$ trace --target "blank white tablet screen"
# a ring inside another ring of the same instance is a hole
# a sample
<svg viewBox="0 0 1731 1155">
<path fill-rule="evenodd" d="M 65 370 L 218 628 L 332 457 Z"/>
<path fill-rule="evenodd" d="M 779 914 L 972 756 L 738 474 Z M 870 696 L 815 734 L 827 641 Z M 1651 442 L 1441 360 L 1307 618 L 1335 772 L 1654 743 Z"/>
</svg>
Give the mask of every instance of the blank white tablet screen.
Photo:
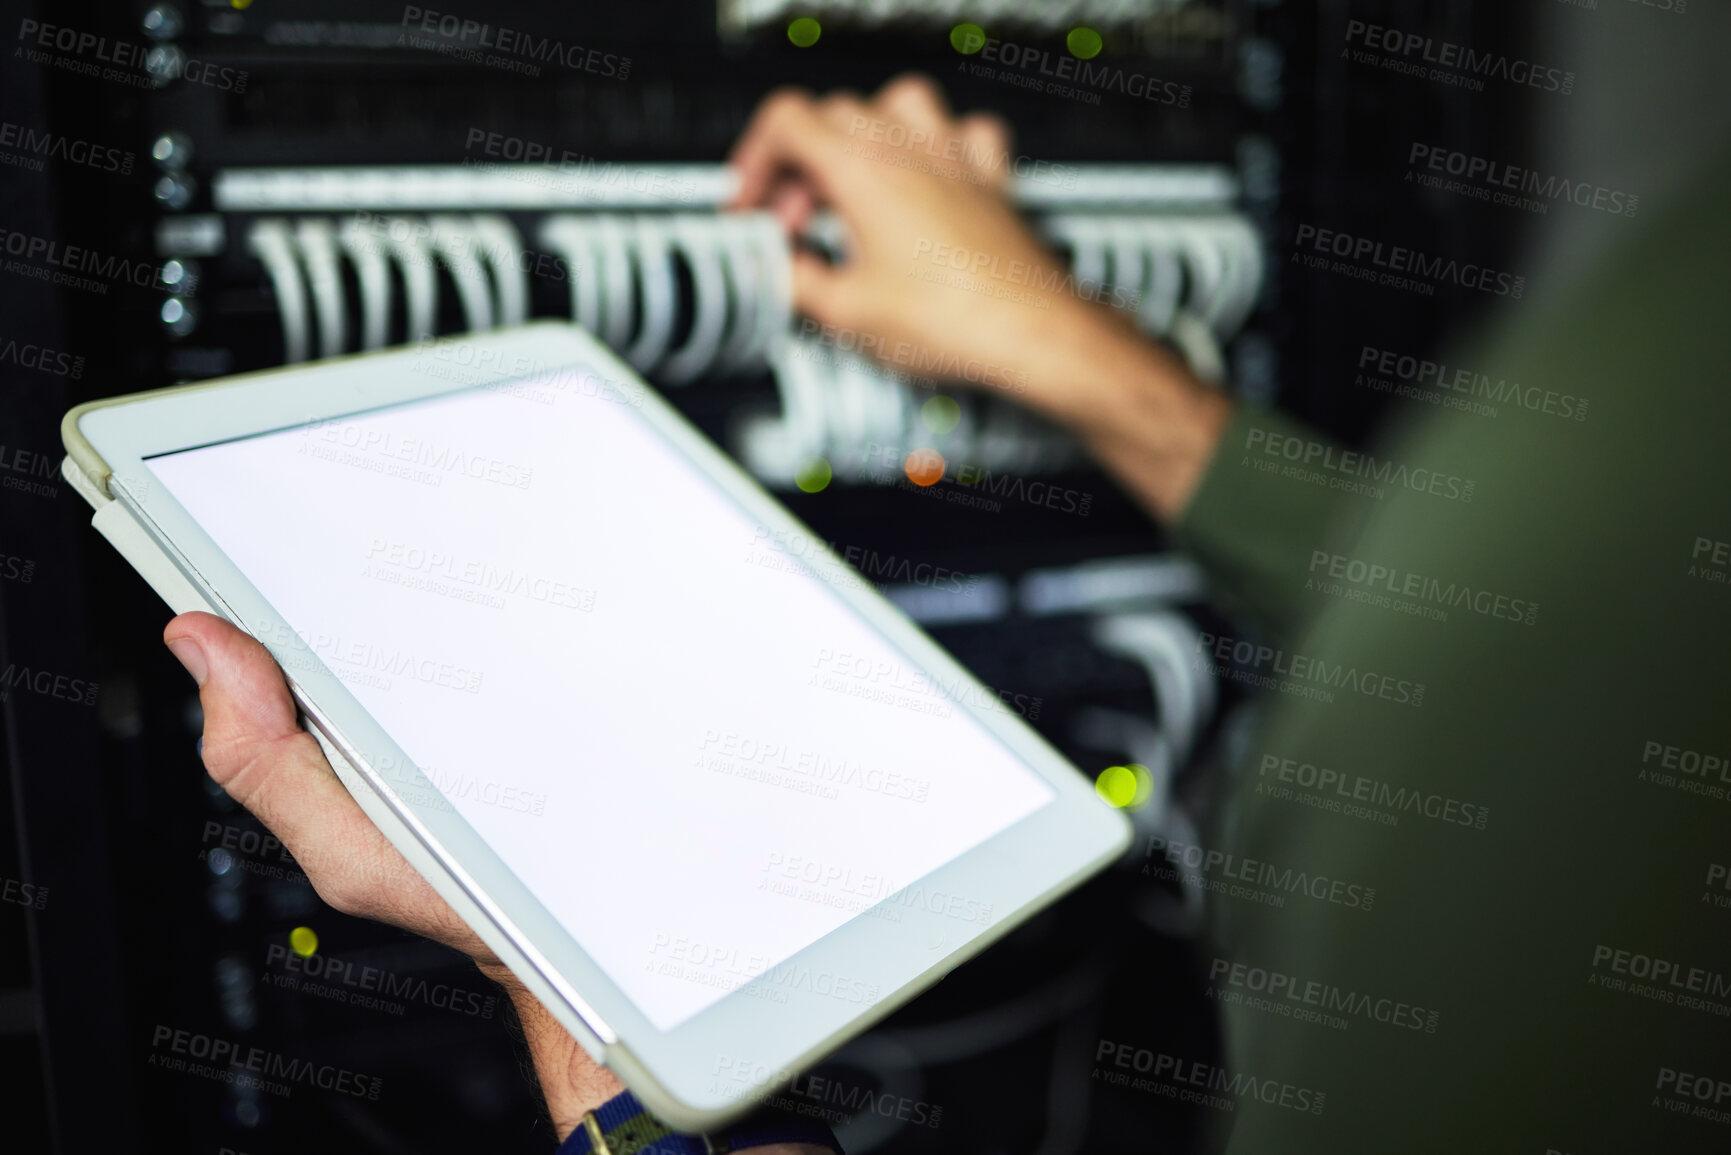
<svg viewBox="0 0 1731 1155">
<path fill-rule="evenodd" d="M 922 893 L 920 879 L 1050 802 L 1053 790 L 954 700 L 980 696 L 928 677 L 804 566 L 814 543 L 769 530 L 716 488 L 620 394 L 568 369 L 506 388 L 483 388 L 151 458 L 148 467 L 436 787 L 653 1023 L 669 1030 L 895 892 L 983 924 L 993 913 L 955 897 Z"/>
</svg>

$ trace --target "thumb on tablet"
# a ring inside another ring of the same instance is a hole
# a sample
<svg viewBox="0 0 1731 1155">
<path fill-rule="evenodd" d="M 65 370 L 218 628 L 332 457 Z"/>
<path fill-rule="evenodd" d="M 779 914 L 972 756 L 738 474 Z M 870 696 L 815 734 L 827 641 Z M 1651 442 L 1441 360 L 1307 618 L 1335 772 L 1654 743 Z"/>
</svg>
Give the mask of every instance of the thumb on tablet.
<svg viewBox="0 0 1731 1155">
<path fill-rule="evenodd" d="M 164 630 L 164 641 L 198 683 L 204 718 L 202 757 L 212 779 L 270 829 L 294 857 L 322 899 L 340 912 L 393 923 L 485 959 L 490 953 L 386 839 L 337 779 L 316 740 L 298 723 L 298 712 L 281 670 L 265 647 L 227 622 L 208 613 L 194 612 L 175 617 Z"/>
<path fill-rule="evenodd" d="M 212 778 L 291 847 L 331 837 L 335 829 L 366 818 L 333 774 L 314 738 L 299 726 L 296 708 L 279 667 L 263 645 L 212 614 L 193 612 L 174 618 L 164 631 L 164 641 L 198 683 L 204 715 L 202 757 Z"/>
</svg>

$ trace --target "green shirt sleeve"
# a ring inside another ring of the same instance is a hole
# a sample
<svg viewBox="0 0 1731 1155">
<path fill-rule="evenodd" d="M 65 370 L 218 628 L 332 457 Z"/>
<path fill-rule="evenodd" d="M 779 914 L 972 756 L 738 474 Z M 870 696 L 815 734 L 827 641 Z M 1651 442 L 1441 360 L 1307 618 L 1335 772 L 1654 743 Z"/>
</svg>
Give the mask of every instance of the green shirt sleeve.
<svg viewBox="0 0 1731 1155">
<path fill-rule="evenodd" d="M 1725 322 L 1726 270 L 1731 268 L 1731 156 L 1671 215 L 1605 221 L 1623 234 L 1602 274 L 1502 305 L 1503 331 L 1460 355 L 1461 372 L 1403 401 L 1416 426 L 1371 455 L 1266 442 L 1292 427 L 1251 410 L 1239 415 L 1184 522 L 1186 538 L 1234 591 L 1289 631 L 1230 672 L 1256 675 L 1259 720 L 1227 775 L 1206 848 L 1165 846 L 1152 864 L 1207 888 L 1215 930 L 1201 965 L 1229 1036 L 1223 1062 L 1195 1075 L 1233 1155 L 1338 1155 L 1355 1152 L 1722 1155 L 1731 1149 L 1731 721 L 1725 672 L 1731 647 L 1731 331 Z M 1320 529 L 1326 491 L 1339 493 L 1334 526 Z M 1325 531 L 1332 543 L 1318 562 L 1308 540 Z"/>
<path fill-rule="evenodd" d="M 1249 615 L 1281 637 L 1291 634 L 1307 617 L 1303 582 L 1313 558 L 1343 533 L 1351 532 L 1351 506 L 1342 499 L 1348 488 L 1364 482 L 1353 474 L 1363 455 L 1349 453 L 1300 423 L 1259 405 L 1240 403 L 1221 438 L 1214 457 L 1174 532 L 1178 543 L 1207 570 L 1222 608 Z"/>
</svg>

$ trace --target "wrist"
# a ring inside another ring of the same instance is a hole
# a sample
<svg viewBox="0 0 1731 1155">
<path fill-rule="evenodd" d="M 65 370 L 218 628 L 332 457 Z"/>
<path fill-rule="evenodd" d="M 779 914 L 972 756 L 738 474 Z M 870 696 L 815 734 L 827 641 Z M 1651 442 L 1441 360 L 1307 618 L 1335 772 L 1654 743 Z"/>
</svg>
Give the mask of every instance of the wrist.
<svg viewBox="0 0 1731 1155">
<path fill-rule="evenodd" d="M 1099 462 L 1116 475 L 1140 502 L 1164 522 L 1177 521 L 1203 475 L 1232 412 L 1231 400 L 1193 375 L 1178 356 L 1143 337 L 1127 319 L 1096 305 L 1071 301 L 1031 347 L 1028 402 L 1048 418 L 1067 428 Z"/>
<path fill-rule="evenodd" d="M 1073 299 L 1063 300 L 1039 323 L 1028 327 L 1021 361 L 1028 375 L 1027 403 L 1084 439 L 1114 425 L 1119 412 L 1133 399 L 1139 404 L 1168 401 L 1182 392 L 1190 376 L 1180 361 L 1141 336 L 1128 319 L 1102 307 Z"/>
<path fill-rule="evenodd" d="M 545 1007 L 519 980 L 500 964 L 481 965 L 482 973 L 501 985 L 513 1003 L 550 1118 L 561 1143 L 580 1123 L 584 1114 L 594 1110 L 626 1089 L 617 1077 L 593 1059 Z"/>
<path fill-rule="evenodd" d="M 513 1002 L 558 1141 L 563 1145 L 583 1124 L 584 1115 L 598 1110 L 627 1090 L 617 1077 L 593 1060 L 523 984 L 501 964 L 480 964 L 481 972 L 502 986 Z M 833 1155 L 838 1149 L 828 1145 L 802 1142 L 795 1140 L 750 1146 L 751 1155 Z"/>
</svg>

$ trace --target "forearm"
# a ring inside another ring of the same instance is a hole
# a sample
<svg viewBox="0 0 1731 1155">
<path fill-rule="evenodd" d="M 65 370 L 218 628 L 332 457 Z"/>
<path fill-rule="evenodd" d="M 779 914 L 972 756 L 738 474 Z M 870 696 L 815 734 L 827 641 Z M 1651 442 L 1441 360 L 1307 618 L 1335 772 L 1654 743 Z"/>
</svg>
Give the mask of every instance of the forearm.
<svg viewBox="0 0 1731 1155">
<path fill-rule="evenodd" d="M 1236 615 L 1246 614 L 1279 637 L 1301 626 L 1311 605 L 1303 588 L 1307 567 L 1317 550 L 1336 533 L 1350 534 L 1352 519 L 1363 513 L 1332 488 L 1304 483 L 1264 467 L 1277 461 L 1269 447 L 1297 444 L 1326 448 L 1328 439 L 1277 413 L 1248 403 L 1238 404 L 1196 379 L 1174 355 L 1146 341 L 1120 318 L 1098 309 L 1072 317 L 1034 361 L 1047 376 L 1037 392 L 1031 370 L 1029 392 L 1037 407 L 1074 432 L 1093 457 L 1173 533 L 1173 542 L 1206 570 L 1218 605 Z"/>
<path fill-rule="evenodd" d="M 1176 356 L 1147 341 L 1126 322 L 1101 308 L 1073 301 L 1036 327 L 1023 358 L 1029 378 L 1028 400 L 1037 410 L 1071 430 L 1095 459 L 1159 520 L 1169 525 L 1178 521 L 1208 466 L 1233 410 L 1229 398 L 1196 379 Z"/>
</svg>

